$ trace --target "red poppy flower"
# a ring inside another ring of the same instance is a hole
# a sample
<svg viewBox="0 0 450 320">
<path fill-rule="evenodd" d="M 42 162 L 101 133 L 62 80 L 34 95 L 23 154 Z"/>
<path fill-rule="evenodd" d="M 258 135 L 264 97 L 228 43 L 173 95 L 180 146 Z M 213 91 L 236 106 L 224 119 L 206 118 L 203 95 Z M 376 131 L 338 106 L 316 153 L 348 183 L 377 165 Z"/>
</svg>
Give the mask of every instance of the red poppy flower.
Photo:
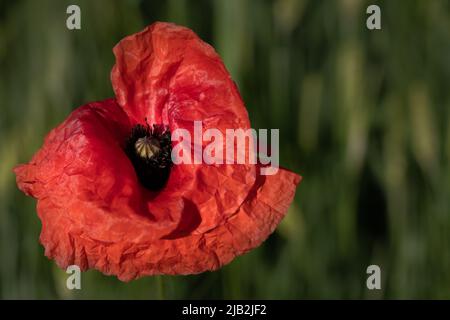
<svg viewBox="0 0 450 320">
<path fill-rule="evenodd" d="M 82 270 L 93 268 L 126 281 L 147 275 L 162 274 L 191 274 L 219 268 L 234 258 L 261 244 L 273 231 L 285 214 L 294 196 L 300 176 L 282 168 L 274 175 L 260 176 L 258 164 L 225 164 L 221 165 L 189 164 L 172 165 L 168 156 L 171 149 L 170 132 L 178 128 L 184 128 L 192 132 L 194 120 L 202 120 L 204 129 L 216 128 L 223 132 L 228 128 L 250 129 L 248 115 L 238 91 L 217 53 L 189 29 L 166 23 L 155 23 L 141 32 L 125 38 L 114 49 L 116 60 L 111 76 L 116 98 L 87 104 L 75 110 L 64 122 L 49 133 L 42 147 L 28 164 L 15 167 L 19 189 L 37 199 L 37 211 L 42 224 L 40 240 L 45 248 L 45 255 L 64 268 L 76 263 Z"/>
</svg>

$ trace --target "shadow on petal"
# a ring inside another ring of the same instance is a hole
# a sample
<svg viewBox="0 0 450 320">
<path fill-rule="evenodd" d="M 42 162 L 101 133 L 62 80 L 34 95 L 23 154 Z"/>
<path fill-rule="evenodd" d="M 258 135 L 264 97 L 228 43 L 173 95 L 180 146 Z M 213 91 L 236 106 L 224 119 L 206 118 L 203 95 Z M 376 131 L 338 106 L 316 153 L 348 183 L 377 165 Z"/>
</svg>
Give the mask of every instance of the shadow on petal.
<svg viewBox="0 0 450 320">
<path fill-rule="evenodd" d="M 162 238 L 166 240 L 175 239 L 185 237 L 191 234 L 191 232 L 195 230 L 200 224 L 202 220 L 199 212 L 195 204 L 191 200 L 184 199 L 184 208 L 182 212 L 180 221 L 178 225 L 175 230 L 170 233 Z"/>
</svg>

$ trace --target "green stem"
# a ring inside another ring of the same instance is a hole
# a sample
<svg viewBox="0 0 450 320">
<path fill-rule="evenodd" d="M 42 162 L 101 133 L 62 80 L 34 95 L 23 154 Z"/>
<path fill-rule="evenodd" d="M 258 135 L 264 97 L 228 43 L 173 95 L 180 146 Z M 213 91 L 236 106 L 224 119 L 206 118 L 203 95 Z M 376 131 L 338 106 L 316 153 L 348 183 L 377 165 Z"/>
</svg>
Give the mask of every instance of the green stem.
<svg viewBox="0 0 450 320">
<path fill-rule="evenodd" d="M 164 276 L 160 275 L 158 276 L 156 276 L 157 287 L 158 291 L 158 300 L 165 300 L 165 285 Z"/>
</svg>

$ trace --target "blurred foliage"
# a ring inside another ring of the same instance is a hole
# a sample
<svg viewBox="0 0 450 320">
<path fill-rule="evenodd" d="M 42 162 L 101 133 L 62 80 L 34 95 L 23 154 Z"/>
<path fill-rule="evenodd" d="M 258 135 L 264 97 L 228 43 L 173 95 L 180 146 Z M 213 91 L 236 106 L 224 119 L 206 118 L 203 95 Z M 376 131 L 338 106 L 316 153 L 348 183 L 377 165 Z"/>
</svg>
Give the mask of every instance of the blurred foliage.
<svg viewBox="0 0 450 320">
<path fill-rule="evenodd" d="M 361 0 L 228 0 L 112 1 L 0 0 L 0 298 L 159 298 L 162 279 L 166 298 L 450 298 L 450 117 L 450 0 L 365 1 Z M 11 169 L 16 163 L 28 161 L 41 144 L 46 133 L 64 119 L 72 109 L 84 103 L 113 96 L 108 74 L 114 62 L 111 48 L 124 37 L 157 20 L 169 21 L 188 26 L 216 48 L 239 86 L 255 128 L 280 128 L 282 165 L 302 174 L 304 178 L 288 215 L 274 234 L 260 247 L 216 272 L 190 276 L 144 278 L 127 284 L 93 271 L 83 273 L 81 291 L 68 291 L 65 287 L 66 273 L 45 258 L 38 240 L 41 225 L 35 213 L 35 201 L 17 190 Z M 382 31 L 370 31 L 365 27 L 367 6 L 374 3 L 382 7 Z M 366 290 L 366 267 L 377 263 L 382 269 L 382 291 Z M 82 11 L 82 30 L 70 31 L 65 28 L 68 4 L 79 4 Z"/>
</svg>

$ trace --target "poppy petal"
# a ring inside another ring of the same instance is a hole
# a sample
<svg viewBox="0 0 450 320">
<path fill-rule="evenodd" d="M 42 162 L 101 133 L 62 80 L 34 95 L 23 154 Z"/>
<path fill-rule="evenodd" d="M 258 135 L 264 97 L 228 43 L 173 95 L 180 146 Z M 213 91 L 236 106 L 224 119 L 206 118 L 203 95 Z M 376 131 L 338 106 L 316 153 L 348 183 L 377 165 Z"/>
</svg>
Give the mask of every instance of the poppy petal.
<svg viewBox="0 0 450 320">
<path fill-rule="evenodd" d="M 46 138 L 43 146 L 28 164 L 20 165 L 14 169 L 19 188 L 25 193 L 38 199 L 37 210 L 42 223 L 42 231 L 40 239 L 46 250 L 46 256 L 55 259 L 60 266 L 64 268 L 71 264 L 77 264 L 83 269 L 95 266 L 90 262 L 101 253 L 89 254 L 89 247 L 76 245 L 83 239 L 93 244 L 93 248 L 102 249 L 103 255 L 110 256 L 106 251 L 121 245 L 124 240 L 132 242 L 149 242 L 162 237 L 178 227 L 172 216 L 157 216 L 149 210 L 146 199 L 148 195 L 139 183 L 132 165 L 123 151 L 122 143 L 131 128 L 126 115 L 113 99 L 91 103 L 77 109 L 59 126 L 50 132 Z"/>
</svg>

